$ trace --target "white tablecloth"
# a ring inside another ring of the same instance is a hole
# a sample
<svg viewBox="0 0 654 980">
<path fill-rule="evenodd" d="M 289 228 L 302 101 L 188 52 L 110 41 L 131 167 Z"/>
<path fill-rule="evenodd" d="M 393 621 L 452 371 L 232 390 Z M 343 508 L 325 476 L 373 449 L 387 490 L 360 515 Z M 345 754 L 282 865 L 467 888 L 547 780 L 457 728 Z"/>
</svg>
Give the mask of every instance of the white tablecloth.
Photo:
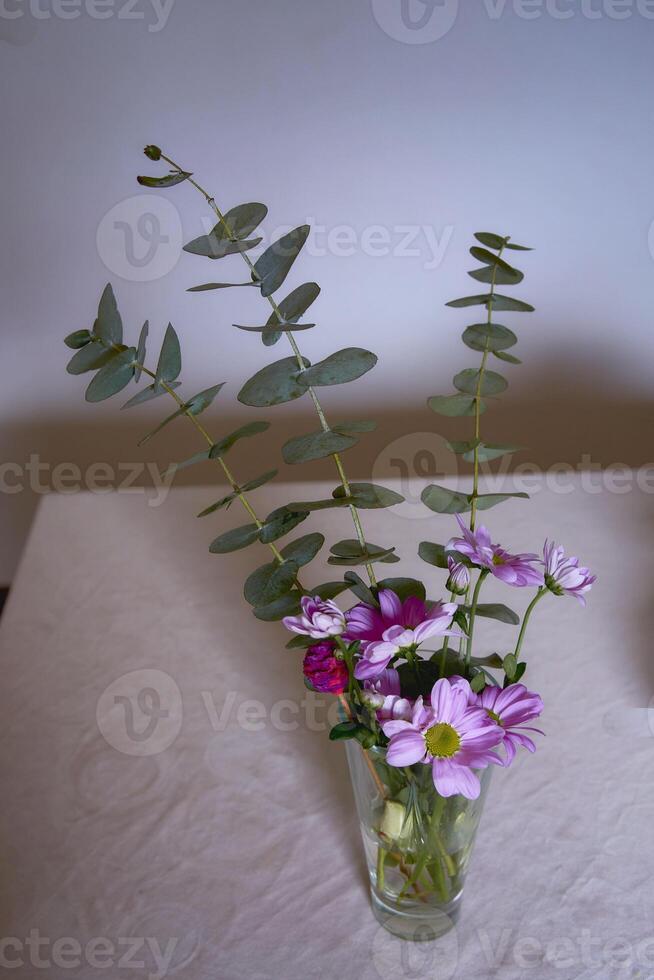
<svg viewBox="0 0 654 980">
<path fill-rule="evenodd" d="M 535 550 L 552 533 L 600 575 L 585 612 L 571 599 L 552 599 L 538 608 L 526 646 L 529 684 L 544 696 L 546 736 L 534 757 L 523 754 L 511 770 L 495 772 L 466 889 L 462 918 L 456 930 L 435 944 L 407 945 L 385 933 L 372 918 L 343 747 L 328 743 L 323 708 L 305 700 L 298 653 L 286 651 L 283 628 L 255 621 L 241 597 L 242 579 L 267 556 L 261 547 L 225 557 L 209 556 L 206 544 L 225 524 L 224 516 L 196 520 L 194 514 L 219 495 L 214 488 L 174 491 L 163 507 L 150 508 L 142 495 L 47 497 L 39 512 L 1 627 L 0 762 L 3 790 L 1 812 L 0 969 L 15 977 L 132 978 L 167 975 L 190 980 L 461 978 L 616 980 L 654 977 L 654 745 L 646 711 L 654 682 L 652 647 L 652 496 L 639 491 L 587 493 L 578 486 L 570 496 L 543 489 L 527 502 L 504 505 L 484 516 L 496 539 L 516 550 Z M 387 572 L 432 577 L 434 597 L 443 591 L 443 575 L 414 557 L 418 540 L 446 541 L 455 522 L 407 507 L 398 513 L 365 512 L 369 540 L 396 545 L 407 561 Z M 296 536 L 320 525 L 331 541 L 351 536 L 346 513 L 333 510 L 304 523 Z M 269 505 L 326 494 L 326 485 L 260 490 Z M 490 653 L 513 629 L 488 621 L 477 638 Z M 527 596 L 490 582 L 486 596 L 524 609 Z M 335 577 L 318 568 L 314 582 Z M 244 523 L 235 505 L 228 520 Z"/>
</svg>

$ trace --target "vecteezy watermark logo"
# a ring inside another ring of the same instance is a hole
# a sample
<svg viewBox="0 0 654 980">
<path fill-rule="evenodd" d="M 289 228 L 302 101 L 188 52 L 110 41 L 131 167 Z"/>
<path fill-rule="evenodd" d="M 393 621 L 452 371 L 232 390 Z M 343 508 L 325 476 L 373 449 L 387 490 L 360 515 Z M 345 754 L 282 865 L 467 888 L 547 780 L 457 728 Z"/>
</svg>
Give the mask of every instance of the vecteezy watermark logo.
<svg viewBox="0 0 654 980">
<path fill-rule="evenodd" d="M 171 938 L 163 945 L 154 937 L 121 937 L 115 941 L 105 936 L 92 938 L 83 945 L 76 937 L 59 937 L 55 939 L 42 935 L 38 929 L 32 929 L 28 936 L 21 938 L 14 936 L 0 938 L 0 969 L 9 971 L 28 965 L 37 970 L 50 970 L 53 966 L 61 970 L 78 970 L 81 965 L 103 972 L 108 969 L 121 970 L 147 970 L 148 960 L 155 968 L 140 974 L 148 980 L 163 980 L 168 976 L 174 952 L 179 942 L 177 937 Z"/>
<path fill-rule="evenodd" d="M 98 700 L 96 716 L 99 729 L 106 741 L 115 749 L 126 755 L 143 757 L 159 754 L 171 746 L 179 734 L 183 719 L 183 707 L 180 689 L 172 677 L 163 671 L 152 669 L 144 669 L 126 673 L 107 687 Z"/>
<path fill-rule="evenodd" d="M 16 22 L 29 18 L 34 22 L 54 19 L 61 20 L 76 20 L 82 15 L 98 21 L 114 18 L 118 20 L 137 21 L 147 21 L 147 30 L 151 33 L 158 33 L 166 26 L 176 0 L 0 0 L 0 20 Z M 9 43 L 22 43 L 14 41 Z"/>
<path fill-rule="evenodd" d="M 162 278 L 173 270 L 180 258 L 182 243 L 182 227 L 179 213 L 171 201 L 159 195 L 136 195 L 118 203 L 103 217 L 98 227 L 96 239 L 98 253 L 105 266 L 113 273 L 126 280 L 138 282 L 148 282 Z"/>
<path fill-rule="evenodd" d="M 392 512 L 410 519 L 431 519 L 433 513 L 422 504 L 420 495 L 423 488 L 430 483 L 441 483 L 443 478 L 457 475 L 458 467 L 457 457 L 444 438 L 433 432 L 408 433 L 396 439 L 385 447 L 375 459 L 372 469 L 373 482 L 384 485 L 389 476 L 399 481 L 398 491 L 405 498 L 405 502 L 394 507 Z"/>
<path fill-rule="evenodd" d="M 458 16 L 459 0 L 371 0 L 373 14 L 378 24 L 389 37 L 406 44 L 426 44 L 435 42 L 446 35 L 454 25 Z"/>
<path fill-rule="evenodd" d="M 439 980 L 452 980 L 456 973 L 459 960 L 459 945 L 457 932 L 450 918 L 444 913 L 439 913 L 432 909 L 432 922 L 414 924 L 413 934 L 406 934 L 407 941 L 403 941 L 381 928 L 376 931 L 373 938 L 370 958 L 379 980 L 417 980 L 424 977 L 433 977 Z"/>
</svg>

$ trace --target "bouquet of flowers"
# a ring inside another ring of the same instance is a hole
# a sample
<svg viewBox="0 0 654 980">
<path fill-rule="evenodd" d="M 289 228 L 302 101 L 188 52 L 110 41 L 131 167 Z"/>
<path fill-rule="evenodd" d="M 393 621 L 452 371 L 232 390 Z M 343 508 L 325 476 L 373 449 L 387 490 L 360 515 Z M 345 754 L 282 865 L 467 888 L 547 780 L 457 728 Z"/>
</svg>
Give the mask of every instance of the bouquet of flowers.
<svg viewBox="0 0 654 980">
<path fill-rule="evenodd" d="M 276 470 L 241 480 L 226 461 L 236 442 L 265 432 L 270 424 L 260 419 L 215 437 L 200 418 L 224 387 L 220 382 L 189 397 L 179 392 L 182 362 L 178 334 L 169 323 L 155 367 L 146 366 L 147 321 L 133 347 L 123 343 L 123 326 L 111 285 L 104 288 L 93 329 L 76 330 L 64 342 L 76 351 L 66 368 L 72 374 L 94 372 L 85 394 L 89 403 L 107 399 L 145 376 L 149 381 L 123 407 L 132 408 L 163 396 L 175 401 L 174 411 L 140 441 L 144 443 L 177 418 L 188 418 L 205 447 L 176 468 L 212 461 L 220 466 L 230 490 L 198 516 L 216 515 L 238 501 L 249 522 L 218 534 L 209 547 L 213 554 L 225 554 L 257 544 L 268 550 L 269 559 L 248 576 L 243 593 L 258 619 L 281 622 L 294 635 L 287 646 L 302 651 L 305 683 L 312 690 L 338 697 L 342 716 L 329 738 L 346 742 L 370 875 L 374 912 L 388 929 L 408 938 L 434 938 L 455 921 L 491 767 L 509 767 L 520 749 L 535 752 L 542 698 L 525 686 L 524 640 L 533 609 L 546 596 L 573 596 L 581 603 L 595 580 L 590 571 L 550 540 L 541 553 L 513 553 L 496 543 L 477 515 L 509 499 L 527 494 L 480 492 L 480 465 L 516 451 L 516 447 L 482 440 L 481 419 L 489 399 L 507 389 L 507 379 L 489 367 L 490 358 L 515 365 L 516 333 L 494 320 L 498 312 L 530 313 L 534 307 L 497 289 L 520 284 L 524 274 L 507 261 L 507 254 L 530 251 L 505 236 L 481 231 L 469 252 L 480 266 L 469 273 L 487 291 L 449 302 L 451 308 L 481 308 L 485 315 L 464 330 L 463 342 L 480 360 L 454 377 L 454 393 L 430 397 L 428 406 L 437 416 L 470 418 L 470 439 L 449 442 L 451 450 L 473 465 L 470 493 L 432 484 L 422 490 L 422 503 L 436 514 L 454 516 L 446 544 L 421 542 L 419 558 L 444 576 L 444 598 L 428 598 L 426 584 L 413 578 L 379 578 L 378 567 L 400 561 L 393 546 L 372 544 L 365 536 L 363 511 L 394 506 L 404 499 L 391 488 L 348 480 L 342 456 L 376 425 L 368 420 L 330 422 L 317 390 L 356 380 L 375 366 L 376 355 L 358 346 L 339 350 L 312 364 L 301 352 L 297 335 L 316 326 L 302 319 L 321 292 L 316 282 L 302 283 L 281 299 L 276 298 L 310 233 L 306 224 L 296 228 L 251 258 L 263 239 L 255 233 L 268 212 L 262 203 L 246 203 L 223 212 L 212 195 L 156 146 L 147 146 L 146 157 L 170 165 L 166 176 L 137 178 L 146 187 L 194 186 L 212 209 L 218 221 L 209 233 L 186 244 L 184 251 L 214 262 L 231 256 L 247 264 L 245 282 L 210 282 L 189 288 L 195 293 L 241 287 L 258 291 L 270 308 L 265 322 L 236 328 L 256 334 L 271 348 L 283 338 L 292 351 L 246 380 L 237 397 L 242 404 L 262 409 L 308 396 L 317 412 L 318 430 L 289 440 L 281 449 L 288 466 L 331 456 L 338 483 L 328 499 L 290 502 L 263 517 L 253 502 L 253 493 L 276 476 Z M 282 545 L 278 543 L 313 514 L 329 508 L 343 509 L 351 519 L 355 535 L 331 545 L 328 564 L 344 570 L 342 579 L 306 585 L 307 568 L 326 542 L 315 530 Z M 476 618 L 489 617 L 520 629 L 507 654 L 478 655 L 474 643 Z M 507 605 L 481 602 L 484 583 L 491 575 L 510 588 L 534 590 L 522 621 Z M 340 606 L 335 599 L 348 593 L 354 597 Z"/>
</svg>

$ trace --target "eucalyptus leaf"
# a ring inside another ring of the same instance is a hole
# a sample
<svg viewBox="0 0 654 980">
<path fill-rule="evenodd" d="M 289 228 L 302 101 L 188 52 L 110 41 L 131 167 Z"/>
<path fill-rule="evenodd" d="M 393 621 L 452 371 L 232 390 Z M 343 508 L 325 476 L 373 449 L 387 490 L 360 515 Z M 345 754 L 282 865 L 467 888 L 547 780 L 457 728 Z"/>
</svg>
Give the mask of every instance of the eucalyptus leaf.
<svg viewBox="0 0 654 980">
<path fill-rule="evenodd" d="M 468 326 L 462 336 L 463 342 L 470 348 L 477 351 L 483 351 L 487 350 L 495 352 L 514 346 L 517 342 L 517 337 L 514 332 L 502 325 L 496 324 L 479 323 Z"/>
<path fill-rule="evenodd" d="M 271 245 L 259 258 L 254 266 L 254 273 L 257 279 L 257 284 L 261 290 L 262 296 L 266 297 L 272 295 L 284 282 L 296 258 L 307 240 L 310 230 L 309 225 L 303 225 L 293 230 Z"/>
<path fill-rule="evenodd" d="M 371 352 L 360 348 L 348 348 L 338 351 L 304 371 L 300 378 L 305 385 L 314 387 L 343 384 L 358 379 L 372 369 L 377 364 L 377 356 Z"/>
<path fill-rule="evenodd" d="M 457 374 L 453 380 L 454 386 L 463 393 L 469 395 L 476 395 L 479 387 L 479 394 L 483 396 L 492 396 L 502 393 L 508 386 L 508 382 L 498 373 L 486 370 L 482 373 L 477 369 L 465 369 Z"/>
<path fill-rule="evenodd" d="M 76 350 L 81 349 L 92 341 L 92 336 L 89 330 L 84 329 L 73 332 L 65 337 L 64 342 L 69 348 Z"/>
<path fill-rule="evenodd" d="M 470 250 L 471 255 L 477 260 L 491 266 L 509 273 L 516 273 L 519 271 L 513 267 L 498 255 L 496 255 L 485 248 L 481 248 L 477 246 L 472 246 Z"/>
<path fill-rule="evenodd" d="M 349 483 L 350 492 L 347 496 L 343 486 L 337 487 L 332 494 L 335 499 L 347 499 L 348 503 L 352 502 L 356 507 L 363 509 L 379 509 L 393 506 L 403 502 L 405 498 L 395 491 L 377 484 L 367 483 Z"/>
<path fill-rule="evenodd" d="M 242 493 L 250 492 L 262 486 L 271 480 L 277 475 L 278 471 L 275 469 L 267 472 L 242 484 L 240 488 L 231 492 L 213 504 L 206 508 L 197 515 L 199 517 L 207 516 L 212 513 L 224 508 L 228 508 L 234 500 L 238 498 L 239 494 L 239 489 Z"/>
<path fill-rule="evenodd" d="M 344 592 L 349 588 L 348 583 L 344 581 L 333 581 L 312 587 L 310 591 L 312 596 L 319 596 L 323 601 L 335 598 Z"/>
<path fill-rule="evenodd" d="M 470 510 L 470 502 L 468 496 L 462 493 L 450 490 L 447 488 L 437 485 L 430 485 L 423 490 L 421 496 L 422 501 L 428 508 L 437 513 L 446 514 L 454 514 L 466 512 Z"/>
<path fill-rule="evenodd" d="M 402 577 L 398 578 L 386 578 L 378 582 L 378 590 L 392 590 L 402 602 L 411 597 L 417 597 L 423 600 L 426 598 L 426 592 L 425 585 L 416 579 Z"/>
<path fill-rule="evenodd" d="M 349 498 L 345 499 L 339 499 L 330 498 L 321 500 L 293 502 L 288 506 L 292 509 L 303 510 L 309 512 L 314 512 L 348 506 L 349 502 Z"/>
<path fill-rule="evenodd" d="M 320 287 L 314 282 L 309 282 L 301 285 L 295 289 L 278 304 L 278 311 L 273 312 L 267 323 L 263 332 L 262 341 L 268 346 L 274 345 L 281 336 L 281 330 L 277 329 L 280 324 L 280 317 L 286 331 L 293 330 L 304 330 L 312 328 L 316 324 L 298 324 L 299 319 L 313 303 L 320 293 Z"/>
<path fill-rule="evenodd" d="M 293 511 L 287 506 L 283 506 L 276 509 L 268 515 L 260 531 L 260 540 L 264 543 L 269 543 L 274 542 L 288 533 L 305 520 L 308 516 L 308 512 L 299 512 Z"/>
<path fill-rule="evenodd" d="M 94 370 L 98 370 L 111 361 L 127 348 L 122 346 L 117 349 L 103 347 L 99 342 L 93 342 L 76 351 L 69 362 L 66 369 L 69 374 L 78 375 Z"/>
<path fill-rule="evenodd" d="M 136 349 L 132 347 L 123 351 L 102 367 L 88 385 L 85 395 L 86 401 L 93 403 L 104 400 L 114 395 L 126 387 L 133 378 L 135 361 Z"/>
<path fill-rule="evenodd" d="M 200 292 L 237 287 L 250 287 L 256 285 L 254 282 L 249 281 L 242 283 L 208 283 L 188 288 L 187 292 Z"/>
<path fill-rule="evenodd" d="M 268 579 L 261 593 L 257 606 L 265 606 L 279 599 L 291 591 L 295 585 L 298 571 L 298 567 L 296 563 L 292 561 L 287 561 L 282 564 L 277 564 Z"/>
<path fill-rule="evenodd" d="M 171 323 L 169 323 L 167 327 L 158 362 L 156 372 L 155 383 L 155 388 L 159 388 L 162 382 L 168 382 L 176 380 L 180 373 L 182 365 L 181 360 L 181 351 L 178 337 Z"/>
<path fill-rule="evenodd" d="M 356 572 L 349 571 L 344 574 L 344 578 L 350 590 L 363 602 L 374 607 L 379 607 L 379 603 L 376 597 L 360 576 Z"/>
<path fill-rule="evenodd" d="M 195 454 L 189 458 L 179 463 L 172 464 L 168 472 L 173 475 L 198 463 L 208 461 L 210 458 L 210 453 L 208 449 Z"/>
<path fill-rule="evenodd" d="M 98 314 L 93 330 L 93 334 L 108 344 L 122 344 L 123 338 L 123 330 L 122 321 L 111 284 L 109 282 L 103 291 L 98 308 Z"/>
<path fill-rule="evenodd" d="M 486 618 L 490 618 L 509 625 L 519 625 L 520 619 L 518 615 L 507 606 L 501 603 L 494 603 L 490 604 L 478 603 L 476 609 L 476 615 Z M 486 665 L 495 666 L 500 666 L 500 663 L 494 662 L 490 664 L 490 657 Z M 471 611 L 467 607 L 466 612 Z"/>
<path fill-rule="evenodd" d="M 483 672 L 480 672 L 475 675 L 470 683 L 471 690 L 475 693 L 481 693 L 486 685 L 486 678 Z"/>
<path fill-rule="evenodd" d="M 474 237 L 483 245 L 496 250 L 499 250 L 505 247 L 507 239 L 493 233 L 485 232 L 474 233 Z"/>
<path fill-rule="evenodd" d="M 301 593 L 295 590 L 267 605 L 255 607 L 253 611 L 256 618 L 263 621 L 269 622 L 278 621 L 282 619 L 286 616 L 297 614 L 300 610 L 300 605 Z"/>
<path fill-rule="evenodd" d="M 419 543 L 418 555 L 422 560 L 431 565 L 444 569 L 448 569 L 448 564 L 444 546 L 440 544 L 432 543 L 433 542 L 424 541 Z"/>
<path fill-rule="evenodd" d="M 212 233 L 195 239 L 183 246 L 183 250 L 189 253 L 209 258 L 215 260 L 235 254 L 243 253 L 252 249 L 261 243 L 262 239 L 257 238 L 241 241 L 232 241 L 228 239 L 220 238 Z"/>
<path fill-rule="evenodd" d="M 454 442 L 448 442 L 449 447 L 455 454 L 461 455 L 466 462 L 474 462 L 475 456 L 475 447 L 477 450 L 477 457 L 480 462 L 487 462 L 518 451 L 523 447 L 512 445 L 488 444 L 480 441 L 470 440 L 472 441 Z"/>
<path fill-rule="evenodd" d="M 234 323 L 233 326 L 238 329 L 246 332 L 261 333 L 264 339 L 264 342 L 274 334 L 281 336 L 281 332 L 274 327 L 271 328 L 269 324 L 251 326 Z M 316 323 L 302 323 L 290 324 L 284 324 L 283 328 L 284 332 L 293 332 L 309 330 L 315 327 Z M 272 344 L 267 344 L 267 346 L 272 346 Z"/>
<path fill-rule="evenodd" d="M 226 238 L 232 240 L 247 238 L 263 221 L 269 212 L 266 206 L 258 202 L 249 202 L 230 209 L 212 230 L 212 234 L 220 238 Z"/>
<path fill-rule="evenodd" d="M 152 188 L 166 188 L 174 186 L 184 181 L 193 175 L 192 173 L 176 171 L 162 177 L 138 176 L 137 181 L 140 185 Z"/>
<path fill-rule="evenodd" d="M 146 320 L 141 329 L 137 346 L 137 353 L 136 357 L 137 363 L 135 373 L 135 383 L 140 380 L 141 375 L 146 356 L 146 345 L 149 332 L 149 321 Z"/>
<path fill-rule="evenodd" d="M 197 517 L 202 517 L 207 516 L 221 509 L 229 507 L 233 501 L 237 499 L 238 495 L 236 492 L 231 492 L 206 508 L 197 515 Z"/>
<path fill-rule="evenodd" d="M 330 430 L 320 431 L 292 438 L 282 446 L 282 455 L 288 466 L 317 459 L 325 458 L 336 453 L 340 453 L 354 446 L 357 442 L 356 437 L 340 434 Z"/>
<path fill-rule="evenodd" d="M 446 305 L 453 308 L 462 308 L 477 305 L 481 305 L 487 307 L 490 305 L 493 309 L 501 311 L 534 312 L 534 307 L 524 302 L 514 298 L 495 293 L 488 293 L 464 297 L 448 302 Z"/>
<path fill-rule="evenodd" d="M 307 565 L 314 559 L 324 545 L 325 539 L 321 533 L 317 532 L 313 532 L 298 539 L 285 546 L 281 551 L 282 557 L 286 560 L 292 560 L 300 567 Z"/>
<path fill-rule="evenodd" d="M 519 358 L 514 355 L 508 353 L 504 351 L 493 351 L 494 355 L 499 359 L 506 362 L 513 364 L 521 364 L 522 362 Z"/>
<path fill-rule="evenodd" d="M 153 384 L 143 389 L 135 395 L 121 407 L 121 410 L 134 407 L 152 400 L 168 393 L 165 389 L 156 390 Z M 169 383 L 168 387 L 172 389 L 178 388 L 182 383 L 176 381 Z"/>
<path fill-rule="evenodd" d="M 477 281 L 485 284 L 494 285 L 517 285 L 523 281 L 524 275 L 521 271 L 517 270 L 507 271 L 499 266 L 483 266 L 481 268 L 469 271 L 467 274 Z"/>
<path fill-rule="evenodd" d="M 268 430 L 270 427 L 270 423 L 266 421 L 254 421 L 243 426 L 226 436 L 218 442 L 214 444 L 209 452 L 209 457 L 213 459 L 219 458 L 223 456 L 240 440 L 244 438 L 248 438 Z"/>
<path fill-rule="evenodd" d="M 357 539 L 347 539 L 337 543 L 330 548 L 331 556 L 328 560 L 329 565 L 360 565 L 375 562 L 394 563 L 400 560 L 394 553 L 395 548 L 384 548 L 375 544 L 366 543 L 365 552 Z"/>
<path fill-rule="evenodd" d="M 215 539 L 211 544 L 209 549 L 212 554 L 227 554 L 245 548 L 259 539 L 259 528 L 256 524 L 253 523 L 238 527 L 224 533 Z"/>
<path fill-rule="evenodd" d="M 475 408 L 476 398 L 461 394 L 444 396 L 439 395 L 428 398 L 428 405 L 431 410 L 438 414 L 450 417 L 475 416 Z M 479 413 L 482 414 L 486 411 L 486 406 L 484 402 L 479 399 Z"/>
<path fill-rule="evenodd" d="M 533 248 L 517 244 L 507 242 L 506 247 L 507 249 L 521 251 L 532 251 Z"/>
<path fill-rule="evenodd" d="M 184 409 L 195 416 L 200 414 L 210 406 L 217 395 L 225 384 L 224 382 L 203 390 L 195 395 L 185 403 Z"/>
<path fill-rule="evenodd" d="M 306 386 L 299 380 L 300 372 L 296 357 L 290 356 L 274 362 L 262 369 L 247 381 L 236 396 L 240 402 L 252 407 L 266 407 L 291 401 L 300 397 L 306 392 Z M 309 362 L 304 360 L 307 367 Z"/>
<path fill-rule="evenodd" d="M 516 498 L 529 499 L 529 494 L 521 492 L 519 493 L 497 493 L 481 494 L 477 496 L 477 510 L 487 510 L 507 500 Z"/>
</svg>

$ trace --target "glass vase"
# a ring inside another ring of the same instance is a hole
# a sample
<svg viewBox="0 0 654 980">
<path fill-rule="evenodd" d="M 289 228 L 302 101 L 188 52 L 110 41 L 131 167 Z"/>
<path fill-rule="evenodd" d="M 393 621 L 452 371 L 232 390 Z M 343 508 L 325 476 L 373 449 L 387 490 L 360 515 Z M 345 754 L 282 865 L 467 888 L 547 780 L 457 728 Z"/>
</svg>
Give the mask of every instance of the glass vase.
<svg viewBox="0 0 654 980">
<path fill-rule="evenodd" d="M 459 916 L 465 879 L 490 778 L 491 767 L 477 772 L 481 785 L 481 793 L 475 801 L 459 795 L 447 798 L 438 795 L 433 782 L 431 765 L 419 764 L 399 769 L 387 765 L 385 749 L 375 748 L 365 751 L 353 740 L 345 743 L 370 880 L 373 911 L 378 921 L 390 932 L 406 940 L 421 941 L 434 940 L 451 929 Z"/>
</svg>

